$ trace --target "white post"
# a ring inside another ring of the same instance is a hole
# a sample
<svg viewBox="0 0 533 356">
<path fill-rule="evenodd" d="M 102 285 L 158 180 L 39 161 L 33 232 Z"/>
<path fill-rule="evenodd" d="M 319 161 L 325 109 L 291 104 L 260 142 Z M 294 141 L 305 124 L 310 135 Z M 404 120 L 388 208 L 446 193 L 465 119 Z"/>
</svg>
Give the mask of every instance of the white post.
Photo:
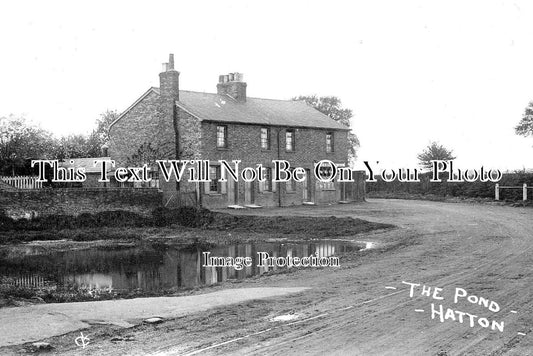
<svg viewBox="0 0 533 356">
<path fill-rule="evenodd" d="M 495 186 L 495 200 L 499 200 L 499 185 L 498 182 Z"/>
<path fill-rule="evenodd" d="M 527 185 L 525 182 L 523 185 L 523 200 L 526 201 L 527 199 Z"/>
</svg>

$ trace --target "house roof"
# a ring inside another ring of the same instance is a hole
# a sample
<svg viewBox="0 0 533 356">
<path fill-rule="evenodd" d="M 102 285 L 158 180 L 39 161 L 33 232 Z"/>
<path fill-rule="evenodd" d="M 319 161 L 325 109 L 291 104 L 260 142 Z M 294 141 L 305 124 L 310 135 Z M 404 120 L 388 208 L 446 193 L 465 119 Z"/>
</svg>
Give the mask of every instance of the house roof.
<svg viewBox="0 0 533 356">
<path fill-rule="evenodd" d="M 298 127 L 307 127 L 344 130 L 350 129 L 320 112 L 302 101 L 282 100 L 265 99 L 248 97 L 245 103 L 238 102 L 228 96 L 222 96 L 217 94 L 203 93 L 188 91 L 180 91 L 180 99 L 177 105 L 186 110 L 201 120 L 210 121 L 281 126 Z"/>
<path fill-rule="evenodd" d="M 65 159 L 61 162 L 59 164 L 60 167 L 70 168 L 68 167 L 85 168 L 86 173 L 101 173 L 101 164 L 98 164 L 95 168 L 94 163 L 95 160 L 111 160 L 111 157 L 94 157 L 90 158 L 77 158 Z M 109 164 L 107 171 L 111 171 L 113 169 Z"/>
<path fill-rule="evenodd" d="M 304 127 L 339 130 L 349 130 L 349 128 L 328 117 L 303 101 L 281 100 L 267 99 L 247 97 L 244 103 L 238 102 L 228 96 L 208 93 L 180 90 L 179 95 L 180 100 L 176 102 L 177 106 L 188 112 L 202 121 L 249 124 L 254 124 L 291 127 Z M 139 102 L 151 92 L 160 93 L 159 88 L 152 87 L 131 106 L 119 116 L 111 126 L 119 120 Z"/>
</svg>

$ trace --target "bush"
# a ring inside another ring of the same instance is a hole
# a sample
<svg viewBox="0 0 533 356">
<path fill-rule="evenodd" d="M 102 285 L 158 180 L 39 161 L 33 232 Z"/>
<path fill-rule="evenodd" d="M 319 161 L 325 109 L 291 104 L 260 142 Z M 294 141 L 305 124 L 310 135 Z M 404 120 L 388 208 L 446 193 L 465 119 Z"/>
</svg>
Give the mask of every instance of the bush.
<svg viewBox="0 0 533 356">
<path fill-rule="evenodd" d="M 112 227 L 140 227 L 165 226 L 176 224 L 188 227 L 199 228 L 205 227 L 211 224 L 214 219 L 214 214 L 208 210 L 189 207 L 183 207 L 176 209 L 169 209 L 160 207 L 154 210 L 151 217 L 145 217 L 133 212 L 119 210 L 94 213 L 83 213 L 77 216 L 61 215 L 53 215 L 37 218 L 30 220 L 23 219 L 15 220 L 0 213 L 0 231 L 30 231 L 41 232 L 32 235 L 37 236 L 47 235 L 45 239 L 55 239 L 47 232 L 65 231 L 77 229 Z M 11 239 L 3 238 L 4 242 Z"/>
<path fill-rule="evenodd" d="M 108 227 L 132 227 L 153 226 L 152 219 L 144 217 L 138 214 L 126 211 L 111 211 L 101 212 L 93 214 L 89 213 L 83 213 L 78 216 L 62 215 L 52 215 L 43 217 L 39 217 L 29 220 L 24 219 L 14 220 L 8 217 L 0 215 L 0 231 L 19 230 L 33 231 L 56 230 L 65 230 L 81 228 Z"/>
<path fill-rule="evenodd" d="M 9 217 L 4 214 L 3 212 L 0 212 L 0 231 L 2 231 L 13 230 L 15 227 L 15 221 Z"/>
<path fill-rule="evenodd" d="M 472 182 L 450 183 L 443 180 L 442 182 L 430 182 L 431 175 L 427 173 L 420 175 L 420 182 L 401 182 L 397 181 L 389 182 L 384 182 L 380 177 L 376 177 L 377 182 L 370 182 L 366 183 L 367 191 L 371 195 L 391 195 L 400 196 L 404 194 L 423 196 L 459 197 L 476 198 L 489 198 L 494 199 L 495 195 L 495 183 L 489 182 Z M 533 173 L 505 173 L 499 182 L 500 186 L 522 186 L 525 182 L 529 187 L 533 186 Z M 502 189 L 500 192 L 500 199 L 508 201 L 518 201 L 522 199 L 522 189 Z M 528 195 L 530 194 L 531 190 L 529 190 Z"/>
<path fill-rule="evenodd" d="M 182 207 L 175 209 L 169 209 L 163 207 L 157 208 L 152 212 L 152 220 L 156 226 L 167 226 L 173 224 L 178 224 L 183 226 L 196 228 L 201 227 L 205 227 L 211 224 L 214 219 L 213 213 L 206 209 L 190 207 Z"/>
</svg>

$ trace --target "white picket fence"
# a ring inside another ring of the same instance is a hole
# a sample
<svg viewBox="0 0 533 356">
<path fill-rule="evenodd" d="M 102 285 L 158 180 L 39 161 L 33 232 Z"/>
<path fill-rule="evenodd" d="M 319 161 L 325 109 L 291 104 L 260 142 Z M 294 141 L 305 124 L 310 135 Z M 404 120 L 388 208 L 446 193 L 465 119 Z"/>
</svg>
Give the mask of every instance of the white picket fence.
<svg viewBox="0 0 533 356">
<path fill-rule="evenodd" d="M 27 176 L 22 176 L 10 177 L 0 176 L 0 181 L 8 184 L 18 189 L 42 189 L 42 182 L 38 182 L 37 179 L 39 177 Z"/>
</svg>

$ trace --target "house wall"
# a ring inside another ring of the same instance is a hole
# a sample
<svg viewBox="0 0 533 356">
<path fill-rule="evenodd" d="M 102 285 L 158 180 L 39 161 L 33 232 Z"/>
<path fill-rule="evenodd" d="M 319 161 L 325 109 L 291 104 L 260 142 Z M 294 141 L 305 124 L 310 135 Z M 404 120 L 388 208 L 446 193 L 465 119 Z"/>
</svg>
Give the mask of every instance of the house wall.
<svg viewBox="0 0 533 356">
<path fill-rule="evenodd" d="M 170 158 L 174 158 L 175 154 L 175 139 L 173 123 L 171 117 L 165 118 L 160 113 L 160 96 L 156 93 L 152 91 L 110 128 L 110 133 L 109 154 L 116 162 L 116 166 L 125 166 L 127 159 L 137 153 L 141 145 L 145 143 L 150 143 L 152 147 L 161 155 L 160 159 Z"/>
<path fill-rule="evenodd" d="M 240 168 L 253 167 L 260 163 L 265 167 L 273 167 L 272 160 L 277 159 L 285 159 L 294 167 L 301 167 L 310 169 L 311 173 L 310 182 L 315 189 L 310 189 L 313 193 L 311 200 L 319 204 L 335 202 L 340 199 L 339 190 L 322 190 L 321 184 L 315 180 L 313 171 L 314 163 L 324 159 L 328 159 L 336 163 L 346 163 L 348 149 L 347 136 L 347 131 L 334 131 L 334 152 L 326 154 L 326 132 L 332 131 L 323 129 L 271 127 L 271 150 L 262 150 L 260 143 L 261 125 L 226 124 L 228 136 L 228 148 L 216 148 L 216 128 L 221 123 L 209 122 L 202 122 L 201 158 L 216 162 L 221 159 L 229 162 L 233 160 L 241 160 Z M 287 192 L 286 183 L 278 183 L 273 192 L 259 192 L 259 183 L 254 181 L 255 199 L 255 204 L 263 206 L 285 206 L 303 203 L 303 195 L 304 183 L 296 183 L 296 188 L 294 192 Z M 222 208 L 228 205 L 228 194 L 207 194 L 205 188 L 202 192 L 202 204 L 207 207 Z M 285 150 L 285 136 L 287 129 L 293 129 L 295 133 L 295 152 L 289 152 Z M 238 204 L 245 205 L 245 183 L 241 180 L 238 185 Z M 279 147 L 278 144 L 278 131 L 279 133 Z"/>
<path fill-rule="evenodd" d="M 271 133 L 271 150 L 262 150 L 260 143 L 262 125 L 226 124 L 228 131 L 228 148 L 216 148 L 216 128 L 221 123 L 211 122 L 202 122 L 178 106 L 176 110 L 179 140 L 179 159 L 204 159 L 215 163 L 219 160 L 241 160 L 240 168 L 253 167 L 260 163 L 265 167 L 273 167 L 272 159 L 284 159 L 290 162 L 291 167 L 302 167 L 310 170 L 309 184 L 311 184 L 309 200 L 319 204 L 326 204 L 341 200 L 339 184 L 324 189 L 324 184 L 316 181 L 313 174 L 314 163 L 326 158 L 336 163 L 346 163 L 348 148 L 347 131 L 307 128 L 270 127 Z M 154 92 L 150 93 L 111 127 L 110 134 L 109 154 L 116 162 L 116 166 L 125 166 L 128 158 L 135 154 L 143 143 L 148 143 L 159 152 L 157 159 L 175 159 L 175 130 L 172 117 L 162 120 L 160 96 Z M 294 191 L 288 193 L 286 183 L 277 183 L 272 191 L 260 192 L 259 182 L 253 182 L 254 203 L 263 206 L 286 206 L 302 204 L 305 183 L 296 183 Z M 200 187 L 195 183 L 183 181 L 178 184 L 181 192 L 186 194 L 185 199 L 191 201 L 193 192 L 200 190 L 202 206 L 210 208 L 225 208 L 228 204 L 228 195 L 227 190 L 217 194 L 208 193 L 204 184 Z M 183 201 L 177 192 L 176 181 L 165 182 L 161 176 L 160 188 L 163 192 L 163 203 L 170 207 Z M 292 129 L 295 134 L 295 151 L 290 153 L 285 150 L 287 129 Z M 237 186 L 237 204 L 245 205 L 246 189 L 242 179 Z M 334 131 L 334 152 L 326 154 L 326 133 Z"/>
<path fill-rule="evenodd" d="M 179 160 L 187 160 L 200 159 L 200 150 L 201 136 L 200 121 L 189 113 L 177 107 L 179 144 Z M 192 205 L 196 204 L 197 198 L 195 193 L 198 189 L 196 183 L 192 183 L 185 179 L 179 182 L 179 194 L 178 191 L 178 185 L 173 176 L 167 183 L 160 174 L 160 188 L 163 192 L 163 197 L 164 205 L 170 208 L 180 206 L 181 204 Z M 175 157 L 159 157 L 159 159 L 172 159 Z"/>
</svg>

